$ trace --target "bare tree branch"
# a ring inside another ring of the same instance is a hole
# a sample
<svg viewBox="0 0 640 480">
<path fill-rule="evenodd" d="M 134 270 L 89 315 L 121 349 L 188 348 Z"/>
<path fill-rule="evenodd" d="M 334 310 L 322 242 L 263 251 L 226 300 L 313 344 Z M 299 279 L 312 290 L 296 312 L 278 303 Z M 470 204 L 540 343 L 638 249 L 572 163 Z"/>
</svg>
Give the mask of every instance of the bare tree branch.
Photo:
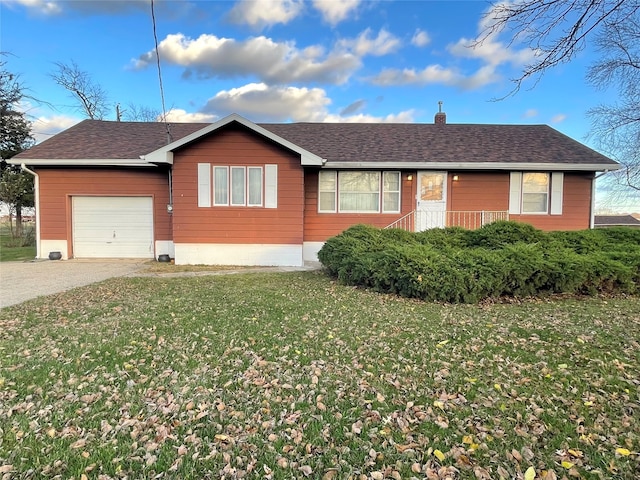
<svg viewBox="0 0 640 480">
<path fill-rule="evenodd" d="M 525 81 L 531 79 L 537 81 L 548 69 L 571 60 L 584 48 L 587 38 L 602 28 L 605 22 L 620 23 L 633 16 L 640 8 L 640 3 L 636 0 L 522 0 L 511 3 L 494 3 L 484 16 L 484 28 L 471 46 L 478 46 L 492 37 L 504 32 L 511 33 L 510 45 L 517 43 L 526 44 L 535 51 L 535 61 L 525 66 L 520 76 L 514 79 L 514 89 L 506 96 L 514 94 L 520 89 Z"/>
<path fill-rule="evenodd" d="M 56 83 L 70 92 L 72 97 L 78 102 L 78 110 L 91 119 L 103 119 L 110 110 L 107 93 L 99 84 L 95 83 L 89 74 L 85 71 L 81 70 L 75 62 L 66 63 L 56 62 L 57 71 L 50 75 Z"/>
</svg>

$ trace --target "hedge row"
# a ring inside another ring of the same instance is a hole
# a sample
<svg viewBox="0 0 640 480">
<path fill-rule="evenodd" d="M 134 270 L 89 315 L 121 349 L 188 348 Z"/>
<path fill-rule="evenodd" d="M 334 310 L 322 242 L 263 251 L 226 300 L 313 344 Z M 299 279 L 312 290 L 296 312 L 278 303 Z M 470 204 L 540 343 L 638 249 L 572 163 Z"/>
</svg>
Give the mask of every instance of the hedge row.
<svg viewBox="0 0 640 480">
<path fill-rule="evenodd" d="M 508 296 L 522 297 L 553 293 L 638 293 L 640 289 L 640 231 L 625 228 L 545 233 L 529 225 L 515 222 L 496 222 L 474 231 L 457 228 L 436 229 L 415 233 L 394 229 L 379 229 L 364 225 L 357 225 L 328 240 L 318 254 L 319 259 L 326 269 L 343 283 L 371 288 L 378 291 L 426 300 L 456 303 L 474 303 L 485 298 Z"/>
</svg>

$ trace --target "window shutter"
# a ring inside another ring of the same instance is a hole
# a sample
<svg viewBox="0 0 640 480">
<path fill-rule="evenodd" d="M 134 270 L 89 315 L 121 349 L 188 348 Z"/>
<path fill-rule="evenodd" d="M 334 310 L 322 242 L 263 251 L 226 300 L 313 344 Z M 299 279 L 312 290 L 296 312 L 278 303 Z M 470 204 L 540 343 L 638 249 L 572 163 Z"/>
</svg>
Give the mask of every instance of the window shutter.
<svg viewBox="0 0 640 480">
<path fill-rule="evenodd" d="M 509 214 L 521 214 L 522 181 L 522 172 L 511 172 L 510 175 L 509 207 Z"/>
<path fill-rule="evenodd" d="M 211 203 L 210 164 L 206 163 L 198 163 L 198 207 L 210 207 Z"/>
<path fill-rule="evenodd" d="M 265 208 L 277 208 L 278 190 L 277 165 L 265 165 Z"/>
<path fill-rule="evenodd" d="M 550 211 L 551 215 L 562 215 L 563 199 L 563 190 L 564 174 L 561 172 L 553 172 L 551 175 L 551 207 Z"/>
</svg>

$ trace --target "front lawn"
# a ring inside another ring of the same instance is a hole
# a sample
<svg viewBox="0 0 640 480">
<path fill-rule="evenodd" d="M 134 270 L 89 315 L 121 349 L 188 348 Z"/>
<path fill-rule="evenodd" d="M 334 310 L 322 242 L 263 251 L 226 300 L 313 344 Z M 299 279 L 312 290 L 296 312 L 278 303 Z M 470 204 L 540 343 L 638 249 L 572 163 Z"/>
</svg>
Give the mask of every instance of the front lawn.
<svg viewBox="0 0 640 480">
<path fill-rule="evenodd" d="M 8 225 L 4 223 L 0 225 L 0 262 L 9 261 L 22 261 L 33 260 L 36 255 L 36 249 L 35 245 L 22 246 L 23 241 L 12 238 Z M 34 228 L 29 225 L 25 225 L 25 229 Z"/>
<path fill-rule="evenodd" d="M 443 305 L 384 295 L 335 283 L 320 272 L 256 273 L 178 278 L 121 278 L 0 310 L 0 473 L 12 478 L 316 478 L 320 479 L 525 478 L 637 478 L 640 474 L 640 298 L 561 298 L 483 305 Z"/>
</svg>

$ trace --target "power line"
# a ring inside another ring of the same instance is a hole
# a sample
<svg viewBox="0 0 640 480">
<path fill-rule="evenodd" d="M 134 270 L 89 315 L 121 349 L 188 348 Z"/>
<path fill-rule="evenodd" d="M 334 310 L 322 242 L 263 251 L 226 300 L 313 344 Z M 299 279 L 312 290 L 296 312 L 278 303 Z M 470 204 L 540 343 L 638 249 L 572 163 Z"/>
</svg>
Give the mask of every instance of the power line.
<svg viewBox="0 0 640 480">
<path fill-rule="evenodd" d="M 169 122 L 168 124 L 167 119 L 167 115 L 166 110 L 163 84 L 160 61 L 158 45 L 158 41 L 156 27 L 156 22 L 154 8 L 154 0 L 151 0 L 151 13 L 153 28 L 153 33 L 154 39 L 158 73 L 162 107 L 163 117 L 163 121 L 165 124 L 167 135 L 167 139 L 168 143 L 171 143 L 172 139 Z"/>
</svg>

